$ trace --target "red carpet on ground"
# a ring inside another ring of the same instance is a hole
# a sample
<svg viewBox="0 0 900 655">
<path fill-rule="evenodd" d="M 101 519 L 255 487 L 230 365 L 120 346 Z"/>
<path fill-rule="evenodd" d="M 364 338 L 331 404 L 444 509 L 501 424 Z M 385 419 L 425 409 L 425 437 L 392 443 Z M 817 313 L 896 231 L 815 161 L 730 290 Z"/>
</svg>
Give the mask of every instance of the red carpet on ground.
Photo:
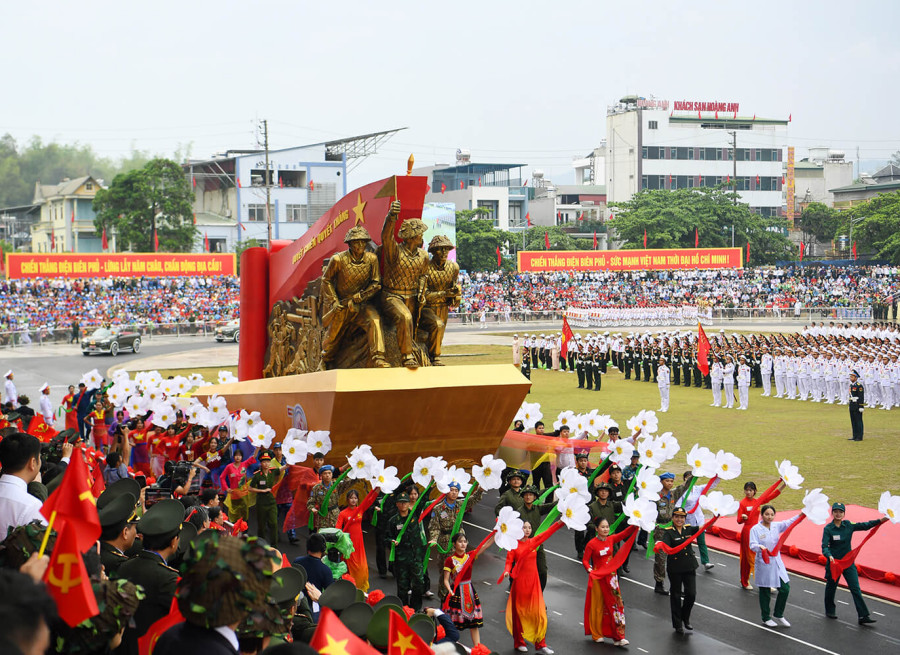
<svg viewBox="0 0 900 655">
<path fill-rule="evenodd" d="M 900 603 L 900 558 L 897 554 L 897 545 L 900 541 L 900 524 L 886 523 L 878 532 L 861 550 L 856 561 L 862 592 Z M 823 527 L 806 521 L 802 522 L 790 534 L 782 551 L 782 557 L 786 567 L 789 571 L 810 577 L 825 580 L 825 560 L 821 548 Z M 712 534 L 707 535 L 708 547 L 738 555 L 741 527 L 735 517 L 722 517 L 712 528 Z M 855 523 L 881 518 L 881 514 L 875 509 L 848 504 L 846 517 Z M 776 521 L 785 520 L 799 514 L 798 510 L 778 512 Z M 858 546 L 866 533 L 854 533 L 853 546 Z M 840 585 L 845 586 L 842 577 Z"/>
</svg>

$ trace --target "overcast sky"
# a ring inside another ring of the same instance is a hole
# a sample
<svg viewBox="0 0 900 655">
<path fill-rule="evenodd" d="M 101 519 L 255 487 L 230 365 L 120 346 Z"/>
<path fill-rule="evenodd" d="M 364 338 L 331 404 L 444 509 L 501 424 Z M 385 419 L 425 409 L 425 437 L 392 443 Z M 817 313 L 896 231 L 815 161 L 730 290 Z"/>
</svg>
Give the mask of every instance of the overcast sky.
<svg viewBox="0 0 900 655">
<path fill-rule="evenodd" d="M 348 0 L 309 2 L 159 0 L 155 2 L 7 3 L 2 7 L 4 66 L 0 132 L 11 132 L 21 143 L 35 133 L 50 141 L 90 143 L 102 155 L 121 157 L 134 148 L 170 155 L 181 144 L 190 144 L 193 157 L 205 157 L 220 150 L 256 146 L 255 121 L 267 117 L 273 147 L 287 147 L 398 127 L 409 127 L 350 175 L 351 188 L 402 170 L 411 151 L 420 165 L 451 161 L 458 147 L 470 148 L 474 161 L 525 163 L 561 180 L 570 175 L 572 157 L 586 154 L 604 138 L 606 106 L 631 93 L 668 99 L 739 101 L 742 114 L 793 118 L 786 139 L 801 150 L 819 145 L 843 148 L 855 158 L 857 145 L 863 160 L 885 159 L 900 147 L 900 3 L 863 1 L 649 2 L 458 0 L 454 2 Z"/>
</svg>

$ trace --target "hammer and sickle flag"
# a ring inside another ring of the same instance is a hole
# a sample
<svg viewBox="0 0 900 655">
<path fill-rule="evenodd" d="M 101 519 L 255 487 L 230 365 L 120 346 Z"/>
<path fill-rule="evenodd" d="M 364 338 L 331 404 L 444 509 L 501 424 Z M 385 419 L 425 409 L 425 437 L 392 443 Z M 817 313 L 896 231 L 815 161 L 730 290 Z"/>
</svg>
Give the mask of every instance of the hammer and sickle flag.
<svg viewBox="0 0 900 655">
<path fill-rule="evenodd" d="M 71 628 L 100 613 L 98 607 L 89 576 L 80 553 L 85 549 L 79 547 L 77 534 L 78 529 L 74 524 L 67 522 L 63 527 L 55 544 L 49 565 L 44 576 L 44 581 L 57 606 L 59 615 Z"/>
<path fill-rule="evenodd" d="M 101 527 L 96 506 L 96 500 L 91 490 L 92 481 L 83 458 L 82 448 L 74 450 L 60 485 L 49 497 L 42 507 L 40 513 L 50 521 L 52 527 L 59 520 L 65 521 L 65 528 L 71 531 L 79 553 L 87 551 L 100 537 Z"/>
</svg>

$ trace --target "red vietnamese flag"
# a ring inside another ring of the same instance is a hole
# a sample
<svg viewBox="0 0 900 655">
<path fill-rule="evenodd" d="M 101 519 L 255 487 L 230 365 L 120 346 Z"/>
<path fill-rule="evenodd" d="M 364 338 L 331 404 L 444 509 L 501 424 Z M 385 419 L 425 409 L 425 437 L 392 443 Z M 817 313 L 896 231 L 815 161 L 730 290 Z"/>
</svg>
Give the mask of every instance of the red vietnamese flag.
<svg viewBox="0 0 900 655">
<path fill-rule="evenodd" d="M 310 180 L 309 187 L 310 191 L 314 191 L 315 189 L 315 184 L 313 180 Z"/>
<path fill-rule="evenodd" d="M 853 260 L 857 259 L 857 246 L 855 240 L 852 245 L 852 250 Z"/>
<path fill-rule="evenodd" d="M 756 180 L 756 184 L 758 188 L 760 185 L 760 177 L 757 173 Z"/>
<path fill-rule="evenodd" d="M 715 111 L 715 118 L 717 121 L 719 117 L 718 115 L 718 111 Z"/>
<path fill-rule="evenodd" d="M 647 246 L 647 232 L 645 227 L 643 235 L 643 246 L 646 250 Z"/>
<path fill-rule="evenodd" d="M 598 243 L 597 240 L 597 235 L 596 231 L 594 231 L 593 236 L 593 249 L 596 250 L 597 248 Z"/>
<path fill-rule="evenodd" d="M 748 265 L 749 265 L 750 255 L 750 245 L 749 240 L 746 245 L 746 260 Z"/>
<path fill-rule="evenodd" d="M 703 179 L 702 174 L 698 176 L 698 185 L 702 185 Z"/>
<path fill-rule="evenodd" d="M 699 235 L 698 228 L 695 228 L 695 248 L 699 247 Z"/>
<path fill-rule="evenodd" d="M 802 242 L 800 243 L 799 252 L 799 261 L 802 262 L 803 260 L 805 248 L 805 244 Z"/>
<path fill-rule="evenodd" d="M 497 261 L 497 265 L 499 269 L 502 265 L 501 251 L 499 245 L 496 247 Z"/>
<path fill-rule="evenodd" d="M 560 353 L 563 358 L 567 357 L 568 351 L 568 344 L 570 340 L 574 339 L 574 335 L 569 324 L 566 316 L 563 317 L 562 335 Z"/>
<path fill-rule="evenodd" d="M 709 375 L 709 368 L 708 357 L 710 350 L 710 344 L 706 334 L 701 325 L 698 321 L 698 348 L 697 353 L 698 363 L 698 367 L 704 376 Z"/>
<path fill-rule="evenodd" d="M 193 175 L 191 179 L 192 181 L 192 186 L 195 187 L 197 186 L 196 180 L 194 176 Z"/>
<path fill-rule="evenodd" d="M 4 271 L 5 269 L 5 257 L 2 245 L 0 245 L 0 271 Z"/>
<path fill-rule="evenodd" d="M 101 530 L 95 499 L 91 491 L 93 482 L 86 467 L 81 448 L 77 448 L 73 453 L 60 485 L 43 504 L 40 511 L 48 521 L 64 520 L 67 526 L 74 531 L 79 553 L 87 551 L 99 538 Z"/>
<path fill-rule="evenodd" d="M 479 175 L 478 180 L 478 186 L 481 187 L 482 185 L 481 177 Z"/>
<path fill-rule="evenodd" d="M 204 232 L 204 249 L 206 252 L 210 252 L 210 249 L 208 237 L 208 233 Z"/>
<path fill-rule="evenodd" d="M 441 183 L 441 194 L 444 194 L 446 190 L 446 185 L 445 183 Z"/>
<path fill-rule="evenodd" d="M 549 236 L 548 232 L 545 231 L 545 249 L 548 250 L 550 249 L 550 243 Z"/>
<path fill-rule="evenodd" d="M 792 114 L 789 114 L 789 118 L 788 122 L 790 123 L 792 120 Z"/>
<path fill-rule="evenodd" d="M 99 614 L 97 603 L 81 553 L 88 548 L 79 546 L 79 530 L 76 523 L 67 522 L 59 532 L 44 579 L 48 590 L 56 603 L 58 614 L 71 628 L 83 621 Z"/>
<path fill-rule="evenodd" d="M 309 646 L 317 652 L 333 655 L 378 655 L 378 651 L 370 646 L 347 628 L 330 608 L 322 607 L 318 624 Z"/>
<path fill-rule="evenodd" d="M 71 223 L 74 223 L 75 221 L 75 207 L 73 203 L 73 205 L 71 215 Z"/>
<path fill-rule="evenodd" d="M 154 252 L 158 252 L 159 248 L 159 242 L 157 230 L 154 228 L 153 236 L 154 238 Z"/>
<path fill-rule="evenodd" d="M 56 248 L 55 233 L 55 228 L 51 226 L 51 251 L 55 252 Z"/>
<path fill-rule="evenodd" d="M 102 233 L 102 245 L 101 243 L 102 250 L 107 250 L 109 246 L 108 245 L 107 235 L 106 233 L 106 229 L 104 226 Z"/>
<path fill-rule="evenodd" d="M 95 464 L 91 472 L 93 479 L 91 490 L 95 498 L 98 498 L 105 489 L 105 481 L 103 477 L 103 473 L 99 465 L 100 464 Z"/>
<path fill-rule="evenodd" d="M 283 178 L 279 175 L 279 186 L 280 188 L 284 188 L 284 182 Z"/>
<path fill-rule="evenodd" d="M 432 655 L 433 651 L 424 641 L 395 610 L 389 610 L 388 646 L 387 655 Z"/>
<path fill-rule="evenodd" d="M 464 182 L 462 181 L 460 181 L 459 186 L 460 190 L 463 190 L 464 188 Z"/>
<path fill-rule="evenodd" d="M 582 211 L 579 215 L 578 219 L 579 221 L 583 221 L 584 219 L 584 212 Z"/>
<path fill-rule="evenodd" d="M 527 227 L 532 227 L 532 223 L 530 217 L 530 212 L 526 213 L 526 219 Z"/>
<path fill-rule="evenodd" d="M 41 442 L 46 443 L 50 441 L 59 432 L 47 423 L 41 414 L 36 414 L 31 420 L 26 430 L 27 433 L 37 437 Z"/>
</svg>

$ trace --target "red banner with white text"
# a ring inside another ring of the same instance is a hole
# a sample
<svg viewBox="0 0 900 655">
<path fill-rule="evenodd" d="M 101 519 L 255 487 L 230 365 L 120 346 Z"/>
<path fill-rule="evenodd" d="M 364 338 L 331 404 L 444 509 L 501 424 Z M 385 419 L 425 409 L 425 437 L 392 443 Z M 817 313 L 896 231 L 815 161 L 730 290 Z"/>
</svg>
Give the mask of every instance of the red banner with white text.
<svg viewBox="0 0 900 655">
<path fill-rule="evenodd" d="M 685 249 L 660 249 L 581 251 L 519 251 L 518 256 L 518 271 L 523 272 L 561 271 L 572 270 L 587 271 L 600 270 L 623 271 L 654 270 L 739 268 L 743 265 L 742 248 L 689 248 Z"/>
<path fill-rule="evenodd" d="M 9 253 L 6 257 L 6 275 L 8 279 L 51 278 L 145 277 L 215 276 L 224 275 L 236 275 L 236 262 L 234 254 L 167 254 L 163 253 L 145 254 L 124 253 L 118 254 L 63 254 Z"/>
</svg>

